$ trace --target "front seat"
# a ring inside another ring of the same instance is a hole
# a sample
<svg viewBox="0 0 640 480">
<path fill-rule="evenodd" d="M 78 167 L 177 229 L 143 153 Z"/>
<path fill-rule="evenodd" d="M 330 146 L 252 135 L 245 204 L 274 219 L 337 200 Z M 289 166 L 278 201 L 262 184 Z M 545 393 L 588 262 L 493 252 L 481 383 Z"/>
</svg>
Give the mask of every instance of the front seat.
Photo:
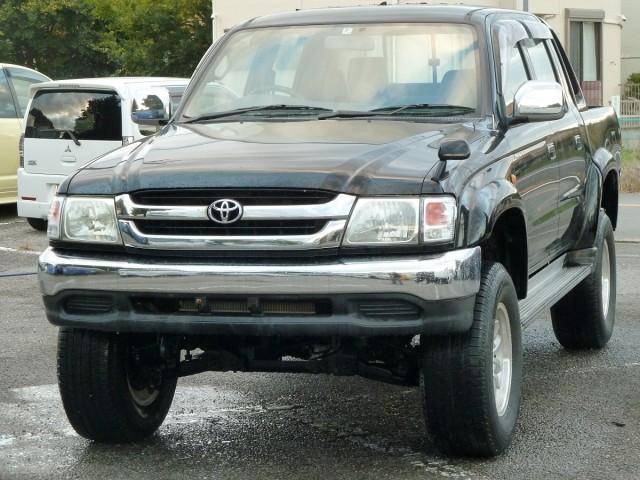
<svg viewBox="0 0 640 480">
<path fill-rule="evenodd" d="M 465 106 L 473 108 L 477 108 L 477 86 L 475 81 L 475 77 L 472 70 L 463 69 L 457 70 L 450 70 L 445 73 L 440 84 L 440 103 Z"/>
</svg>

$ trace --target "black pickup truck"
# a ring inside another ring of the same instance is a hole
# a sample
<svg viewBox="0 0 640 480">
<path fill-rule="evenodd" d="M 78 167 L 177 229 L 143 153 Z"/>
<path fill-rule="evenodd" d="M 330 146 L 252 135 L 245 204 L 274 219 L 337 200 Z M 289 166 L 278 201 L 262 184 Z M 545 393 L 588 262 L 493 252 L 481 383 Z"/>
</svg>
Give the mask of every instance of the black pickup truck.
<svg viewBox="0 0 640 480">
<path fill-rule="evenodd" d="M 206 371 L 286 372 L 353 375 L 420 388 L 428 432 L 440 449 L 451 454 L 496 455 L 508 447 L 518 418 L 522 378 L 522 330 L 549 308 L 557 340 L 567 349 L 602 348 L 611 337 L 615 318 L 616 278 L 614 231 L 617 218 L 621 144 L 618 121 L 612 108 L 588 108 L 573 70 L 554 32 L 539 18 L 523 12 L 456 6 L 405 5 L 314 10 L 258 18 L 237 27 L 212 46 L 196 70 L 181 105 L 172 113 L 160 92 L 143 92 L 131 107 L 134 121 L 159 124 L 159 133 L 101 157 L 68 178 L 60 187 L 48 220 L 49 247 L 39 258 L 39 278 L 48 320 L 59 327 L 58 378 L 65 411 L 78 434 L 100 442 L 133 441 L 152 434 L 166 417 L 179 377 Z M 144 109 L 166 107 L 152 121 Z"/>
</svg>

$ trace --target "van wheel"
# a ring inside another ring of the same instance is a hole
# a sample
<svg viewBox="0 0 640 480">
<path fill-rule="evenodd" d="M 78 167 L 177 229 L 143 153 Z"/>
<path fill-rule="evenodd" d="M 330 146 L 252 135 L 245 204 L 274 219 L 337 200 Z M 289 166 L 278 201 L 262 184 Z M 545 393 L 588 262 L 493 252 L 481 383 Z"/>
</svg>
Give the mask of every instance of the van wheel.
<svg viewBox="0 0 640 480">
<path fill-rule="evenodd" d="M 612 335 L 615 321 L 616 299 L 616 265 L 615 242 L 613 230 L 610 220 L 605 213 L 601 213 L 601 217 L 595 243 L 597 250 L 596 262 L 591 274 L 555 305 L 551 309 L 552 322 L 555 335 L 560 344 L 568 349 L 596 349 L 603 348 L 608 342 Z"/>
<path fill-rule="evenodd" d="M 30 226 L 34 229 L 40 231 L 47 231 L 47 227 L 48 223 L 47 220 L 35 218 L 27 218 L 27 221 Z"/>
<path fill-rule="evenodd" d="M 134 343 L 125 336 L 106 333 L 62 328 L 59 333 L 58 344 L 58 383 L 65 411 L 71 424 L 78 434 L 88 439 L 106 443 L 124 443 L 140 440 L 154 433 L 162 423 L 168 412 L 174 395 L 177 379 L 165 376 L 161 370 L 155 369 L 150 365 L 141 365 L 135 352 Z"/>
<path fill-rule="evenodd" d="M 472 328 L 466 333 L 447 336 L 432 336 L 422 339 L 423 359 L 420 386 L 427 429 L 437 448 L 449 454 L 475 456 L 493 456 L 499 454 L 510 445 L 519 412 L 521 393 L 522 361 L 521 330 L 517 295 L 512 280 L 503 266 L 497 263 L 484 263 L 481 286 L 476 298 Z"/>
</svg>

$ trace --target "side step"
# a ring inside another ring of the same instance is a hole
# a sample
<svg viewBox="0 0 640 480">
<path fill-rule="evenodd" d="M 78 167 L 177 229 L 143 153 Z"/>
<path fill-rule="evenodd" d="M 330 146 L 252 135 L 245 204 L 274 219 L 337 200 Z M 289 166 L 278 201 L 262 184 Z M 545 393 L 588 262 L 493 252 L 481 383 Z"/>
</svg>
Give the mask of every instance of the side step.
<svg viewBox="0 0 640 480">
<path fill-rule="evenodd" d="M 550 308 L 561 299 L 590 274 L 596 255 L 596 248 L 591 248 L 567 253 L 556 260 L 530 278 L 527 298 L 519 302 L 520 317 L 523 328 L 528 327 L 539 314 L 545 310 Z"/>
</svg>

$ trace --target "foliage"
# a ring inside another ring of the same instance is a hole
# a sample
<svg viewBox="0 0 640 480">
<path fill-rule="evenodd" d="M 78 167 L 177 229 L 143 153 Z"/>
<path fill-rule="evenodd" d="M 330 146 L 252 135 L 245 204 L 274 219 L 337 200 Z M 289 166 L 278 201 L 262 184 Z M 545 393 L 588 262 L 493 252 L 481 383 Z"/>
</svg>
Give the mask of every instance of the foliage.
<svg viewBox="0 0 640 480">
<path fill-rule="evenodd" d="M 628 83 L 640 83 L 640 73 L 634 73 L 630 75 L 627 80 Z"/>
<path fill-rule="evenodd" d="M 211 0 L 1 0 L 3 5 L 0 9 L 0 61 L 15 63 L 38 69 L 53 78 L 69 78 L 123 75 L 145 75 L 190 76 L 197 63 L 210 44 L 211 36 L 210 20 Z"/>
</svg>

